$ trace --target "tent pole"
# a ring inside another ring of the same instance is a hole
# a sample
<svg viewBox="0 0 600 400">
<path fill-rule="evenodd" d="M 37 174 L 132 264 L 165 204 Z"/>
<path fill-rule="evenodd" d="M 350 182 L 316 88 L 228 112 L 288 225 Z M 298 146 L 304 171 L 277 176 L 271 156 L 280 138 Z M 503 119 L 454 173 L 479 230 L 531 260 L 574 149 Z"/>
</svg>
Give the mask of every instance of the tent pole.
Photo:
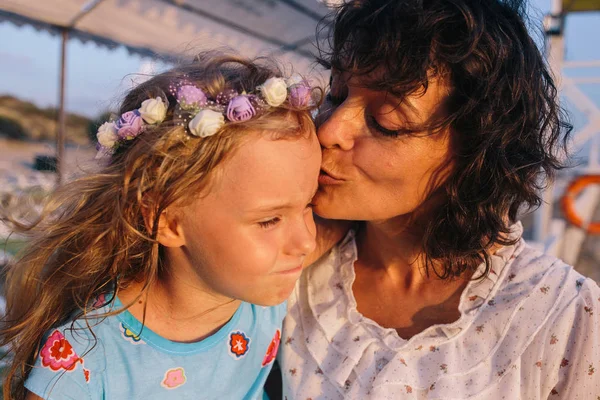
<svg viewBox="0 0 600 400">
<path fill-rule="evenodd" d="M 64 164 L 65 142 L 66 126 L 65 103 L 65 91 L 66 69 L 66 50 L 68 38 L 68 28 L 63 28 L 61 32 L 61 47 L 60 66 L 59 99 L 58 128 L 56 138 L 56 163 L 57 185 L 58 186 L 62 183 L 64 172 Z"/>
<path fill-rule="evenodd" d="M 561 86 L 561 78 L 562 66 L 564 55 L 564 26 L 565 16 L 562 9 L 562 0 L 552 0 L 550 14 L 546 16 L 544 23 L 547 43 L 547 56 L 551 71 L 554 77 L 557 88 Z M 534 240 L 539 243 L 548 244 L 548 240 L 551 235 L 551 228 L 553 216 L 553 208 L 555 204 L 554 193 L 554 182 L 548 182 L 547 186 L 542 194 L 542 203 L 534 215 L 533 232 Z M 561 256 L 558 253 L 553 255 Z"/>
</svg>

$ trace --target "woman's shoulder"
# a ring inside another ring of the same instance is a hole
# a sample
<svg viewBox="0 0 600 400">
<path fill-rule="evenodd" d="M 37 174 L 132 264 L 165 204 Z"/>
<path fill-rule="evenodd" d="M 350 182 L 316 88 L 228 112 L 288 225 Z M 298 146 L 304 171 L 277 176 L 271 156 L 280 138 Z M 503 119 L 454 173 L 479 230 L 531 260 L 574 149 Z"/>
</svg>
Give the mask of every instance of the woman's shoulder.
<svg viewBox="0 0 600 400">
<path fill-rule="evenodd" d="M 559 309 L 574 301 L 592 301 L 600 297 L 600 289 L 595 281 L 590 278 L 584 276 L 573 267 L 557 257 L 545 253 L 524 243 L 523 249 L 515 258 L 508 270 L 502 286 L 502 291 L 514 291 L 527 298 L 543 296 L 555 300 L 555 309 Z"/>
</svg>

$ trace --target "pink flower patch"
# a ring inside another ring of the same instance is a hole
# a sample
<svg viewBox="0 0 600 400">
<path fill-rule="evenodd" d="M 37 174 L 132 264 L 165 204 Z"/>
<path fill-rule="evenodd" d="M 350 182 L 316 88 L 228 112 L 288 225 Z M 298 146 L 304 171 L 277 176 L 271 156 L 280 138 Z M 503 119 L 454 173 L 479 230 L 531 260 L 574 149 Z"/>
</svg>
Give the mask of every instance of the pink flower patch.
<svg viewBox="0 0 600 400">
<path fill-rule="evenodd" d="M 92 306 L 95 310 L 104 306 L 106 302 L 106 297 L 104 293 L 102 294 L 100 294 L 95 301 Z"/>
<path fill-rule="evenodd" d="M 180 368 L 169 369 L 165 374 L 163 381 L 161 382 L 161 386 L 167 389 L 174 389 L 181 386 L 185 383 L 187 379 L 183 368 L 179 367 Z"/>
<path fill-rule="evenodd" d="M 277 354 L 281 339 L 281 333 L 279 329 L 277 329 L 275 334 L 268 348 L 264 358 L 262 362 L 263 367 L 273 362 Z"/>
<path fill-rule="evenodd" d="M 78 356 L 66 338 L 56 329 L 48 338 L 40 352 L 40 356 L 42 361 L 42 365 L 55 371 L 62 369 L 69 371 L 72 371 L 76 366 L 78 362 L 84 362 Z"/>
</svg>

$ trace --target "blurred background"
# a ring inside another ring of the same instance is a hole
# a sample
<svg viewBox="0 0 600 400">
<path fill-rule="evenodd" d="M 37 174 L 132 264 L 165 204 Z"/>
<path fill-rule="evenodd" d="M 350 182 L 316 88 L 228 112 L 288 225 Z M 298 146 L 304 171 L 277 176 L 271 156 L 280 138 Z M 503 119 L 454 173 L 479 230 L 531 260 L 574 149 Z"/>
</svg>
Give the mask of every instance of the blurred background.
<svg viewBox="0 0 600 400">
<path fill-rule="evenodd" d="M 314 64 L 316 24 L 328 13 L 327 1 L 303 0 L 0 0 L 0 205 L 18 205 L 23 215 L 38 212 L 44 199 L 56 185 L 90 166 L 95 152 L 95 132 L 97 127 L 109 118 L 125 91 L 135 84 L 204 48 L 229 47 L 247 56 L 270 55 L 280 58 L 286 69 L 314 75 L 326 83 L 327 73 Z M 529 0 L 530 28 L 541 49 L 548 54 L 551 65 L 559 79 L 562 101 L 569 111 L 576 130 L 571 144 L 575 167 L 561 173 L 558 180 L 544 192 L 546 202 L 539 210 L 523 217 L 528 241 L 576 266 L 581 272 L 600 281 L 600 235 L 590 233 L 589 223 L 600 220 L 600 184 L 591 184 L 573 198 L 580 228 L 567 221 L 559 203 L 568 185 L 580 176 L 599 177 L 600 171 L 600 0 Z M 0 224 L 0 264 L 6 264 L 25 242 Z M 18 201 L 21 194 L 29 195 L 29 202 Z"/>
</svg>

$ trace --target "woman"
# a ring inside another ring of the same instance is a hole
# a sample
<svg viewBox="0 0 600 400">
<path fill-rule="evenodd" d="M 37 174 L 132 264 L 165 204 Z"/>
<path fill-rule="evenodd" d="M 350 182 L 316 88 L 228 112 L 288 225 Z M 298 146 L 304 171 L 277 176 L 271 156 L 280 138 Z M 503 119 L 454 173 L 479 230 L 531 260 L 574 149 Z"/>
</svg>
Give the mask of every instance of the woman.
<svg viewBox="0 0 600 400">
<path fill-rule="evenodd" d="M 280 358 L 285 396 L 289 399 L 473 398 L 478 399 L 600 399 L 600 318 L 600 288 L 561 261 L 533 249 L 523 241 L 519 212 L 540 204 L 539 185 L 562 166 L 558 157 L 572 127 L 563 121 L 554 84 L 542 56 L 525 28 L 523 3 L 506 0 L 357 0 L 344 3 L 336 14 L 331 36 L 331 51 L 322 59 L 332 70 L 331 109 L 318 131 L 323 153 L 319 190 L 313 202 L 315 212 L 324 218 L 359 221 L 343 240 L 304 273 L 292 295 L 283 333 Z"/>
</svg>

